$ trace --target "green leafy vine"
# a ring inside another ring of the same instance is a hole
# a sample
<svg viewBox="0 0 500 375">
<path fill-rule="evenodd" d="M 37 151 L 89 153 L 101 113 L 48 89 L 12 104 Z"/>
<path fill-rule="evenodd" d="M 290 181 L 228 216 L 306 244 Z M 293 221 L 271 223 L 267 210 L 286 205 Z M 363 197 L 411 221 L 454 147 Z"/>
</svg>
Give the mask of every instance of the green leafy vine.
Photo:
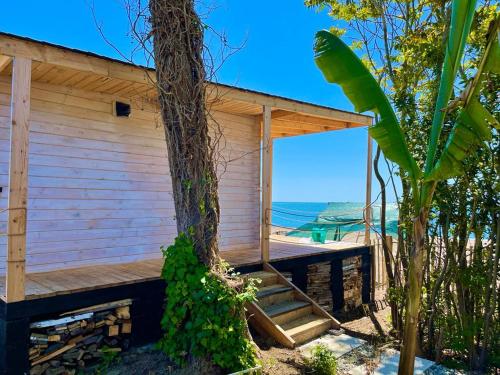
<svg viewBox="0 0 500 375">
<path fill-rule="evenodd" d="M 242 313 L 245 303 L 255 300 L 256 289 L 252 282 L 247 282 L 238 290 L 230 286 L 221 276 L 214 273 L 198 260 L 191 239 L 184 232 L 175 239 L 175 243 L 162 251 L 165 259 L 161 277 L 166 281 L 166 297 L 164 314 L 161 323 L 164 334 L 158 345 L 171 359 L 180 365 L 185 365 L 189 359 L 188 352 L 197 357 L 208 357 L 216 365 L 225 370 L 236 371 L 256 366 L 257 360 L 253 344 L 247 337 L 245 319 Z"/>
</svg>

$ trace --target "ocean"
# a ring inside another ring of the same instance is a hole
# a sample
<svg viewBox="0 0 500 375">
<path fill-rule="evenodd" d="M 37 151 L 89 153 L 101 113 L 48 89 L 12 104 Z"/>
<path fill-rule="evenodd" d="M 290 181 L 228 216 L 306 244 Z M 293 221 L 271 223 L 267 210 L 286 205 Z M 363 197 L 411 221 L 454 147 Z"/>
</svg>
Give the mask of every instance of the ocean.
<svg viewBox="0 0 500 375">
<path fill-rule="evenodd" d="M 364 203 L 358 202 L 273 202 L 272 211 L 272 225 L 286 228 L 289 236 L 300 237 L 311 237 L 313 232 L 325 232 L 327 240 L 340 240 L 347 234 L 353 232 L 364 231 L 363 214 Z M 396 203 L 388 203 L 386 213 L 386 222 L 387 234 L 396 237 L 397 233 L 398 207 Z M 380 231 L 380 206 L 374 205 L 372 209 L 372 219 L 374 230 Z"/>
</svg>

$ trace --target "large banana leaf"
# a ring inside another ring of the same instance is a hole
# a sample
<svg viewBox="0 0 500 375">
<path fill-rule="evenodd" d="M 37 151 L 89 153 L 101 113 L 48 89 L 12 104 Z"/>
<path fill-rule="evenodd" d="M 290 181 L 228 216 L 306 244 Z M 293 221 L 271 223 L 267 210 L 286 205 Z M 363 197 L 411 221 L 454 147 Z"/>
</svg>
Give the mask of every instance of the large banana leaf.
<svg viewBox="0 0 500 375">
<path fill-rule="evenodd" d="M 340 38 L 327 31 L 323 30 L 316 34 L 315 43 L 315 61 L 328 82 L 339 84 L 358 112 L 372 111 L 379 114 L 380 121 L 369 129 L 370 135 L 375 139 L 387 158 L 398 164 L 401 168 L 409 173 L 415 180 L 419 178 L 421 173 L 414 159 L 411 155 L 395 114 L 386 96 L 373 76 L 362 62 Z"/>
<path fill-rule="evenodd" d="M 469 34 L 475 10 L 476 0 L 455 0 L 452 4 L 451 21 L 447 41 L 439 89 L 434 112 L 425 166 L 425 172 L 427 173 L 433 168 L 440 135 L 443 125 L 446 113 L 445 109 L 447 106 L 453 91 L 453 87 L 457 73 L 462 57 L 467 38 Z"/>
<path fill-rule="evenodd" d="M 425 180 L 427 181 L 436 180 L 442 180 L 454 177 L 463 173 L 462 162 L 466 157 L 476 150 L 482 141 L 490 140 L 492 136 L 489 123 L 497 126 L 495 118 L 477 100 L 473 100 L 468 107 L 463 109 L 460 113 L 456 122 L 451 132 L 441 155 L 430 174 Z"/>
<path fill-rule="evenodd" d="M 478 147 L 484 141 L 490 140 L 492 136 L 491 127 L 499 128 L 499 123 L 495 118 L 479 101 L 479 93 L 486 74 L 490 72 L 498 73 L 500 69 L 500 49 L 498 33 L 499 20 L 493 26 L 492 34 L 481 63 L 475 77 L 469 90 L 469 94 L 465 101 L 465 105 L 460 112 L 441 155 L 431 171 L 425 178 L 426 181 L 446 179 L 460 175 L 463 171 L 462 165 L 462 161 Z"/>
</svg>

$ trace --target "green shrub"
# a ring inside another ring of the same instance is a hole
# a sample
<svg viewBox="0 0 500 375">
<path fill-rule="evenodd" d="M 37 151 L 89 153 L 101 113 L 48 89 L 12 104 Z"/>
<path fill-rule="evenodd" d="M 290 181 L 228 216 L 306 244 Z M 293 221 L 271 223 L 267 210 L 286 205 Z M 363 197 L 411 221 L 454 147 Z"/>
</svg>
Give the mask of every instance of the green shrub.
<svg viewBox="0 0 500 375">
<path fill-rule="evenodd" d="M 306 360 L 306 365 L 310 373 L 317 375 L 335 375 L 337 371 L 337 361 L 332 352 L 323 344 L 319 344 L 312 349 L 311 354 L 311 358 Z"/>
<path fill-rule="evenodd" d="M 164 314 L 161 323 L 164 334 L 158 345 L 171 359 L 180 365 L 186 364 L 188 353 L 197 357 L 207 357 L 216 365 L 227 371 L 237 371 L 255 366 L 257 362 L 254 346 L 246 337 L 246 324 L 243 313 L 245 303 L 255 299 L 256 289 L 251 282 L 239 292 L 229 286 L 221 277 L 210 272 L 208 268 L 198 260 L 191 241 L 187 235 L 181 233 L 176 239 L 174 245 L 162 250 L 165 259 L 161 277 L 166 281 L 166 298 Z"/>
</svg>

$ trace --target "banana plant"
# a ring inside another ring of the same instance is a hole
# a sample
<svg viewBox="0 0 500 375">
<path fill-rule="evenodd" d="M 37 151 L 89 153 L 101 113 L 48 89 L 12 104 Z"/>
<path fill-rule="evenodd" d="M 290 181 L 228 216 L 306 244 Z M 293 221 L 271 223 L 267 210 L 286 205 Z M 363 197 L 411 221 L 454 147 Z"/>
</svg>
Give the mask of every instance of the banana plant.
<svg viewBox="0 0 500 375">
<path fill-rule="evenodd" d="M 410 254 L 408 274 L 408 288 L 402 346 L 399 367 L 399 374 L 413 374 L 415 354 L 417 343 L 417 328 L 422 286 L 425 236 L 429 210 L 431 205 L 436 184 L 440 181 L 459 176 L 463 171 L 463 160 L 492 137 L 492 128 L 500 129 L 498 122 L 479 101 L 479 94 L 486 75 L 491 72 L 500 73 L 499 25 L 500 17 L 492 26 L 486 47 L 476 74 L 458 98 L 450 101 L 455 81 L 475 12 L 476 0 L 454 0 L 452 4 L 451 21 L 450 25 L 438 94 L 436 100 L 426 157 L 423 170 L 419 166 L 409 150 L 404 133 L 388 98 L 371 73 L 357 56 L 340 38 L 328 31 L 321 31 L 316 34 L 315 43 L 315 61 L 328 82 L 340 85 L 344 93 L 350 100 L 358 112 L 370 111 L 376 114 L 377 123 L 369 128 L 369 132 L 387 158 L 391 160 L 407 173 L 412 189 L 412 200 L 415 206 L 416 215 L 413 226 L 414 244 Z M 458 113 L 451 131 L 444 145 L 440 145 L 440 137 L 446 115 L 453 110 L 458 109 Z"/>
</svg>

